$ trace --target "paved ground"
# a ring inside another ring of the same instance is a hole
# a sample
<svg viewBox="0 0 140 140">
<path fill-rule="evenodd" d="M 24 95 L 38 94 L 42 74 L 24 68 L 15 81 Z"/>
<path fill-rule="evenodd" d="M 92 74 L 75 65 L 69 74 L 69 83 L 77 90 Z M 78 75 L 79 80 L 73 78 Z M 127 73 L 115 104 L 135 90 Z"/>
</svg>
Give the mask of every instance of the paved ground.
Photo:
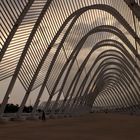
<svg viewBox="0 0 140 140">
<path fill-rule="evenodd" d="M 0 124 L 0 140 L 140 140 L 140 117 L 136 116 L 107 114 L 91 114 L 80 117 L 60 119 L 48 120 L 46 122 L 38 121 L 23 121 L 5 122 Z"/>
</svg>

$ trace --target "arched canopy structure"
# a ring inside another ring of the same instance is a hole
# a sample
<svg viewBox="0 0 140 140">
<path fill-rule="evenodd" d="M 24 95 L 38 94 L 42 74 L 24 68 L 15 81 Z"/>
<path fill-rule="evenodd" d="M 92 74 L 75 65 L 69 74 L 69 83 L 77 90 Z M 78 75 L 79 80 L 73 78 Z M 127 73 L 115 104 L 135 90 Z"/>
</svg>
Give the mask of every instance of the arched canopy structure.
<svg viewBox="0 0 140 140">
<path fill-rule="evenodd" d="M 0 114 L 3 115 L 7 103 L 18 78 L 25 90 L 25 94 L 21 102 L 18 114 L 20 116 L 26 103 L 33 91 L 39 87 L 39 90 L 36 94 L 36 99 L 33 107 L 32 116 L 35 113 L 40 103 L 45 87 L 47 90 L 47 99 L 40 105 L 46 112 L 51 110 L 51 114 L 57 112 L 62 113 L 75 113 L 88 112 L 92 109 L 125 110 L 132 108 L 136 109 L 140 109 L 140 0 L 134 0 L 72 0 L 19 0 L 13 1 L 1 0 L 1 18 L 0 57 L 0 81 L 2 82 L 7 78 L 11 77 L 10 83 L 6 85 L 6 91 L 2 100 L 1 98 Z M 54 96 L 56 97 L 54 101 Z"/>
</svg>

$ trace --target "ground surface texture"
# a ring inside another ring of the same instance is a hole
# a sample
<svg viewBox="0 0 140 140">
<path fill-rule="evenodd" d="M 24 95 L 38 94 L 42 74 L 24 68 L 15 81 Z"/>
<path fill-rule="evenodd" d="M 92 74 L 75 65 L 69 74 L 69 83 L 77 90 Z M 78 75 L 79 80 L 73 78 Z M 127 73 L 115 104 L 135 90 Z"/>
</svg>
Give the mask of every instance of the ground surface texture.
<svg viewBox="0 0 140 140">
<path fill-rule="evenodd" d="M 96 114 L 92 113 L 94 114 L 89 114 L 78 117 L 58 119 L 51 119 L 44 122 L 40 120 L 36 121 L 11 121 L 0 123 L 0 140 L 140 140 L 140 118 L 139 116 L 135 116 L 119 114 Z"/>
</svg>

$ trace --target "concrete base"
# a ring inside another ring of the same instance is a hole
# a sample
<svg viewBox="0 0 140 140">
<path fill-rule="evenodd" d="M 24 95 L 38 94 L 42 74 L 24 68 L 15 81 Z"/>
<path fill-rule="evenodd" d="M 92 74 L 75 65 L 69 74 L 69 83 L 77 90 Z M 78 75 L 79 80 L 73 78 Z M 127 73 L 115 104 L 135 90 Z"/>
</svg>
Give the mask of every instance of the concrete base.
<svg viewBox="0 0 140 140">
<path fill-rule="evenodd" d="M 25 120 L 38 120 L 40 118 L 37 116 L 30 116 L 25 118 L 27 119 Z"/>
<path fill-rule="evenodd" d="M 27 119 L 24 117 L 12 117 L 8 120 L 11 121 L 25 121 Z"/>
<path fill-rule="evenodd" d="M 7 120 L 8 122 L 8 118 L 0 117 L 0 124 L 5 124 L 6 122 Z"/>
<path fill-rule="evenodd" d="M 49 114 L 49 119 L 57 119 L 59 117 L 57 115 L 51 114 L 50 116 Z"/>
</svg>

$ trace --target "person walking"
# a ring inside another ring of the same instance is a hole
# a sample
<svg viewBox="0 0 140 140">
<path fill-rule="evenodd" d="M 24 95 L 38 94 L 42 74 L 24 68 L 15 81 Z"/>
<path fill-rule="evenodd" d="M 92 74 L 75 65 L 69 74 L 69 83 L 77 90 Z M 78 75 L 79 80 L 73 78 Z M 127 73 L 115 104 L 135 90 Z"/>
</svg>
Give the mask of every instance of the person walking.
<svg viewBox="0 0 140 140">
<path fill-rule="evenodd" d="M 42 120 L 45 121 L 46 119 L 45 113 L 43 109 L 42 114 Z"/>
</svg>

